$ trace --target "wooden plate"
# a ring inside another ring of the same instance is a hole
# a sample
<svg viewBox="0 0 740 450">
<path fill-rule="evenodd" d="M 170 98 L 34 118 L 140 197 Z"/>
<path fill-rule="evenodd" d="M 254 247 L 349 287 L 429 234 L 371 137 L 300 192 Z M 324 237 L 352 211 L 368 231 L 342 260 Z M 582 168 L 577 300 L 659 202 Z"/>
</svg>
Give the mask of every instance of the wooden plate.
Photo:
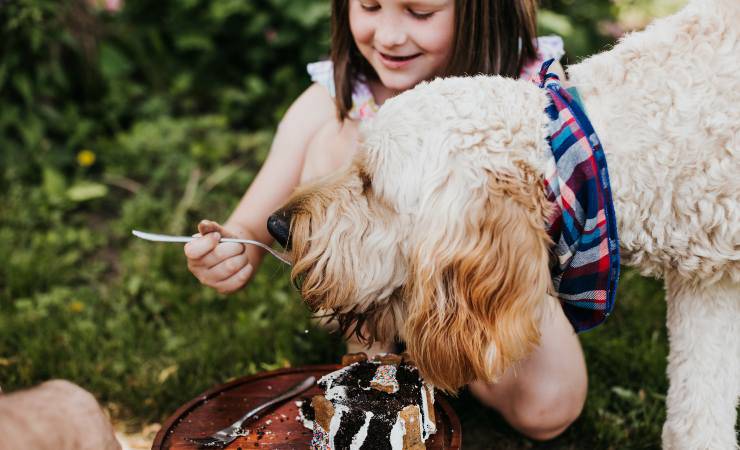
<svg viewBox="0 0 740 450">
<path fill-rule="evenodd" d="M 153 443 L 152 450 L 177 449 L 197 449 L 186 437 L 204 437 L 231 424 L 248 410 L 262 402 L 286 390 L 291 386 L 311 375 L 318 377 L 342 367 L 338 365 L 319 365 L 276 370 L 238 379 L 212 388 L 185 404 L 166 420 Z M 234 450 L 260 448 L 277 449 L 308 449 L 313 433 L 296 420 L 299 411 L 294 401 L 308 399 L 322 391 L 317 385 L 304 393 L 265 412 L 248 424 L 249 435 L 238 438 L 226 448 Z M 437 432 L 427 442 L 427 449 L 460 449 L 462 440 L 460 421 L 442 396 L 437 395 L 435 401 Z"/>
</svg>

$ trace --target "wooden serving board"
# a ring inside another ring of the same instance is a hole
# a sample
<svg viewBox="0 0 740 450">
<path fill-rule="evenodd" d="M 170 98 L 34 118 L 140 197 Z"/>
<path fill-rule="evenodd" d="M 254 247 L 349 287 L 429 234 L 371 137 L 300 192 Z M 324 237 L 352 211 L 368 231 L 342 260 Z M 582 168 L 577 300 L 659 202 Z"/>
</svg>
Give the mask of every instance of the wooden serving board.
<svg viewBox="0 0 740 450">
<path fill-rule="evenodd" d="M 195 445 L 187 440 L 188 437 L 204 437 L 231 424 L 247 411 L 266 400 L 275 396 L 309 376 L 314 375 L 318 378 L 342 367 L 338 365 L 319 365 L 276 370 L 242 378 L 214 387 L 186 403 L 167 419 L 154 440 L 152 450 L 179 449 L 197 449 Z M 239 438 L 226 448 L 233 450 L 262 449 L 308 449 L 313 434 L 296 419 L 298 415 L 297 400 L 305 400 L 322 393 L 321 388 L 315 386 L 299 396 L 268 409 L 247 425 L 248 434 Z M 460 421 L 446 400 L 438 395 L 435 404 L 437 431 L 427 442 L 427 449 L 460 449 L 462 441 Z"/>
</svg>

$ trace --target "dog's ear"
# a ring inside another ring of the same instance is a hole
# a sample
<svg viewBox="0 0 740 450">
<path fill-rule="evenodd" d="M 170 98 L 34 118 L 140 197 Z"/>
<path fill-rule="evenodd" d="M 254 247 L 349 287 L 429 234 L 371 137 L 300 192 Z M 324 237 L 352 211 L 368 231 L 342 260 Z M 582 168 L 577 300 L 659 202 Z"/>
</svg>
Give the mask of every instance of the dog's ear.
<svg viewBox="0 0 740 450">
<path fill-rule="evenodd" d="M 545 230 L 544 221 L 549 211 L 539 179 L 533 171 L 524 169 L 515 175 L 489 174 L 487 184 L 477 190 L 451 194 L 447 191 L 430 196 L 417 221 L 416 237 L 412 244 L 405 305 L 407 316 L 404 332 L 407 348 L 426 380 L 443 390 L 452 391 L 476 379 L 494 381 L 508 368 L 526 356 L 539 343 L 539 319 L 554 304 L 548 297 L 551 285 L 548 261 L 549 238 Z"/>
</svg>

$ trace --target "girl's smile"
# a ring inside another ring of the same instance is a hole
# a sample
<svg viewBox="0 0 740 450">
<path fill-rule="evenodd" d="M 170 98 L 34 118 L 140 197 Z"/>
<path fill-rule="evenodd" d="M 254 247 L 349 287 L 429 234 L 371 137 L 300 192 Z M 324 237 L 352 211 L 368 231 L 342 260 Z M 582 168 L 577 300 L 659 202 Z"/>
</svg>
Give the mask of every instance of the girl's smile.
<svg viewBox="0 0 740 450">
<path fill-rule="evenodd" d="M 384 53 L 380 52 L 376 50 L 376 52 L 380 57 L 384 65 L 388 68 L 392 70 L 402 69 L 408 65 L 417 58 L 423 54 L 418 53 L 407 56 L 402 56 L 388 55 Z"/>
</svg>

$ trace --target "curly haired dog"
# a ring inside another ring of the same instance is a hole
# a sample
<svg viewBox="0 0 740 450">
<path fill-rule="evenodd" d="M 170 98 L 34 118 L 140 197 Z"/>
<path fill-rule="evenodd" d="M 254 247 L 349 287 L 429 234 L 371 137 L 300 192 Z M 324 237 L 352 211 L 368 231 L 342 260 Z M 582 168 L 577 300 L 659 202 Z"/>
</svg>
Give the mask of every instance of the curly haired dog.
<svg viewBox="0 0 740 450">
<path fill-rule="evenodd" d="M 345 328 L 364 329 L 370 339 L 402 338 L 424 377 L 442 389 L 454 390 L 475 379 L 494 380 L 538 345 L 538 321 L 553 303 L 549 263 L 551 242 L 543 222 L 551 209 L 543 190 L 543 170 L 550 151 L 545 135 L 545 93 L 530 82 L 493 77 L 446 78 L 424 83 L 386 102 L 374 119 L 364 127 L 360 151 L 347 170 L 302 189 L 272 219 L 271 232 L 289 247 L 294 263 L 293 276 L 310 308 L 334 315 Z M 570 82 L 578 89 L 607 156 L 624 263 L 666 280 L 669 341 L 667 416 L 662 442 L 666 449 L 735 449 L 736 408 L 740 389 L 740 154 L 740 3 L 735 0 L 694 0 L 681 12 L 655 22 L 644 31 L 627 36 L 611 50 L 592 57 L 569 69 Z"/>
</svg>

